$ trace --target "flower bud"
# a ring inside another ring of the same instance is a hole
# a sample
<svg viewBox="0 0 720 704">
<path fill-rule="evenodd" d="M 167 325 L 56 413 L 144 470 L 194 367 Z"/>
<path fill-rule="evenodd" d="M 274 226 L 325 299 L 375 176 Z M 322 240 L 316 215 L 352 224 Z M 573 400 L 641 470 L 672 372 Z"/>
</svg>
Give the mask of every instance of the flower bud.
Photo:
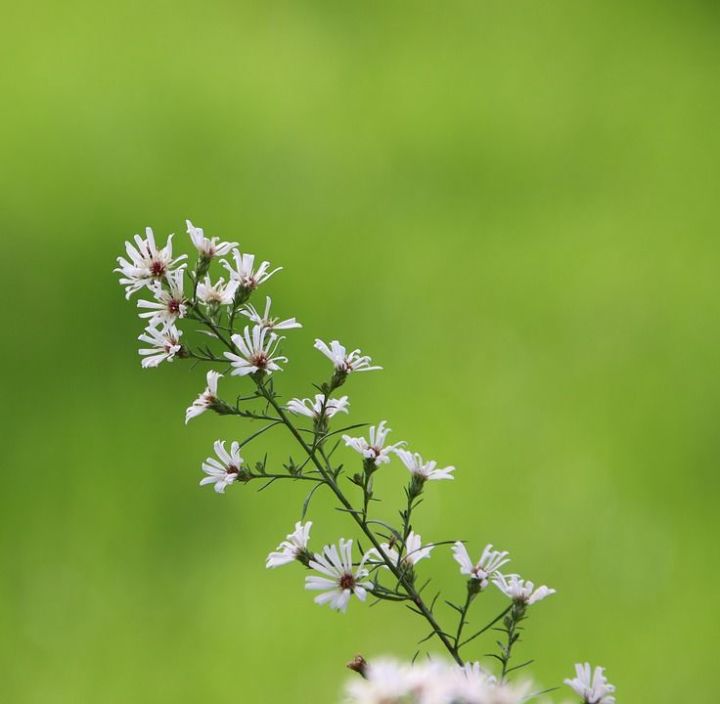
<svg viewBox="0 0 720 704">
<path fill-rule="evenodd" d="M 410 483 L 408 487 L 408 496 L 411 501 L 418 497 L 422 493 L 425 481 L 425 476 L 418 474 L 413 474 Z"/>
<path fill-rule="evenodd" d="M 358 654 L 351 661 L 347 663 L 346 667 L 351 670 L 360 674 L 363 678 L 367 679 L 367 663 L 363 656 Z"/>
<path fill-rule="evenodd" d="M 482 591 L 482 581 L 472 578 L 467 581 L 467 589 L 470 596 L 472 598 Z"/>
<path fill-rule="evenodd" d="M 295 557 L 296 560 L 305 566 L 309 568 L 310 562 L 313 558 L 313 554 L 306 549 L 302 548 L 297 550 Z"/>
<path fill-rule="evenodd" d="M 368 477 L 374 473 L 378 468 L 375 459 L 371 457 L 366 457 L 363 461 L 363 468 L 365 473 Z"/>
<path fill-rule="evenodd" d="M 240 306 L 246 302 L 249 298 L 253 290 L 244 286 L 240 285 L 236 290 L 233 303 L 236 308 Z"/>
<path fill-rule="evenodd" d="M 225 402 L 218 398 L 213 398 L 209 405 L 210 409 L 221 415 L 230 415 L 235 413 L 235 409 L 231 406 Z"/>
<path fill-rule="evenodd" d="M 208 272 L 212 259 L 213 258 L 206 255 L 201 255 L 198 260 L 196 266 L 196 277 L 199 278 L 204 276 Z"/>
</svg>

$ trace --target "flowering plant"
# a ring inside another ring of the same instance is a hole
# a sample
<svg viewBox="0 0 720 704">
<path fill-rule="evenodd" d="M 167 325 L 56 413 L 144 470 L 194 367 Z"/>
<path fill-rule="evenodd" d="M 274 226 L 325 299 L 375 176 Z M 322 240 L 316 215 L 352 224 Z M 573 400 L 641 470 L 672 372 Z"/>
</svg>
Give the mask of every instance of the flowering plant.
<svg viewBox="0 0 720 704">
<path fill-rule="evenodd" d="M 266 567 L 274 568 L 296 562 L 306 568 L 305 589 L 318 592 L 313 601 L 344 613 L 354 599 L 393 602 L 403 605 L 427 623 L 428 635 L 445 651 L 446 657 L 418 665 L 356 657 L 348 666 L 362 676 L 348 686 L 349 701 L 392 704 L 465 704 L 514 703 L 540 697 L 527 681 L 511 682 L 511 675 L 529 663 L 510 664 L 531 607 L 556 592 L 506 571 L 510 554 L 487 544 L 476 562 L 462 541 L 424 542 L 415 529 L 414 512 L 432 482 L 454 479 L 454 466 L 441 466 L 406 448 L 406 442 L 387 442 L 391 431 L 384 419 L 361 436 L 354 434 L 363 424 L 335 428 L 336 415 L 349 413 L 349 396 L 337 394 L 352 375 L 382 369 L 358 349 L 350 351 L 338 341 L 315 341 L 315 348 L 332 363 L 328 378 L 312 397 L 281 401 L 274 382 L 289 360 L 280 353 L 285 338 L 277 333 L 301 327 L 295 318 L 282 319 L 271 314 L 272 300 L 267 296 L 262 313 L 250 301 L 256 290 L 277 272 L 266 260 L 256 265 L 254 254 L 241 253 L 236 243 L 220 241 L 187 221 L 187 231 L 198 255 L 190 269 L 186 255 L 173 257 L 172 234 L 160 249 L 150 228 L 126 244 L 127 258 L 119 257 L 117 270 L 127 298 L 145 289 L 151 298 L 138 300 L 139 315 L 148 325 L 139 339 L 145 346 L 139 350 L 145 369 L 178 359 L 207 363 L 216 367 L 207 372 L 205 388 L 185 411 L 186 423 L 207 411 L 265 423 L 241 441 L 215 441 L 212 455 L 202 465 L 201 485 L 210 485 L 220 495 L 234 485 L 258 481 L 268 485 L 281 480 L 304 483 L 309 489 L 293 531 L 267 556 Z M 454 623 L 442 624 L 436 608 L 440 592 L 428 601 L 419 563 L 449 545 L 465 584 L 464 597 L 459 603 L 444 601 L 454 612 Z M 311 501 L 320 488 L 346 513 L 356 535 L 315 551 L 310 548 L 311 521 L 306 520 Z M 251 464 L 241 454 L 250 443 L 276 427 L 285 427 L 297 444 L 303 460 L 285 465 L 283 471 L 268 471 L 265 460 Z M 394 461 L 408 470 L 404 502 L 395 525 L 373 516 L 376 474 Z M 614 687 L 608 683 L 601 668 L 576 665 L 576 677 L 565 681 L 584 704 L 614 704 Z M 469 615 L 479 595 L 492 586 L 507 597 L 507 605 L 483 626 L 468 635 Z M 471 643 L 491 630 L 500 633 L 496 651 L 487 656 L 497 662 L 496 673 L 464 655 Z M 334 456 L 342 445 L 358 455 L 359 471 L 349 474 Z M 221 398 L 219 381 L 227 374 L 243 378 L 244 391 Z M 181 326 L 189 325 L 207 334 L 207 343 L 194 346 L 183 340 Z M 212 279 L 211 268 L 218 261 L 228 278 Z"/>
</svg>

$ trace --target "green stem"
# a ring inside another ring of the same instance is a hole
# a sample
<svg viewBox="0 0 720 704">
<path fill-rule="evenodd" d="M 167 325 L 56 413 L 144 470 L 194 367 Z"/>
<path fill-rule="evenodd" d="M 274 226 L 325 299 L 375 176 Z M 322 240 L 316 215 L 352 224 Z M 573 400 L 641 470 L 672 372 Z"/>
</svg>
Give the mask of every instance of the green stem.
<svg viewBox="0 0 720 704">
<path fill-rule="evenodd" d="M 508 666 L 512 655 L 513 646 L 516 644 L 520 637 L 518 630 L 519 623 L 525 618 L 526 608 L 525 604 L 516 601 L 509 609 L 509 613 L 504 620 L 506 639 L 506 644 L 500 644 L 501 651 L 498 659 L 502 662 L 501 681 L 505 680 L 509 670 Z"/>
<path fill-rule="evenodd" d="M 466 599 L 462 610 L 460 614 L 460 618 L 454 641 L 455 648 L 459 650 L 460 645 L 460 640 L 464 626 L 467 623 L 466 618 L 471 604 L 474 598 L 478 594 L 473 592 L 468 584 Z"/>
<path fill-rule="evenodd" d="M 298 475 L 290 474 L 268 473 L 263 473 L 261 474 L 251 474 L 249 478 L 252 479 L 286 479 L 297 480 L 312 481 L 318 483 L 325 483 L 324 479 L 317 477 L 299 474 Z"/>
<path fill-rule="evenodd" d="M 485 626 L 470 637 L 464 641 L 459 644 L 458 648 L 461 648 L 479 636 L 486 632 L 499 621 L 508 614 L 513 607 L 509 606 L 504 610 L 496 617 Z"/>
</svg>

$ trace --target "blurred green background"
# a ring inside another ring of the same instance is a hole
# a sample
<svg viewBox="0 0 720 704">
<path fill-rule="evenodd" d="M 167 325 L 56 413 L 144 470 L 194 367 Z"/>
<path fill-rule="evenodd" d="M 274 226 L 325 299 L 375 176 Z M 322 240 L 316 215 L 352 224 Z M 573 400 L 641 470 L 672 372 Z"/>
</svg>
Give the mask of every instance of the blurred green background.
<svg viewBox="0 0 720 704">
<path fill-rule="evenodd" d="M 623 702 L 711 701 L 720 610 L 717 499 L 719 361 L 718 230 L 720 13 L 715 2 L 469 2 L 427 3 L 49 2 L 4 4 L 1 29 L 0 198 L 3 225 L 2 468 L 0 507 L 0 702 L 16 703 L 334 702 L 353 653 L 410 655 L 425 630 L 410 612 L 384 605 L 368 610 L 355 604 L 344 618 L 312 604 L 299 568 L 266 572 L 262 560 L 297 520 L 304 487 L 234 487 L 224 498 L 197 487 L 200 463 L 217 437 L 242 438 L 248 424 L 205 415 L 186 428 L 182 412 L 203 386 L 202 370 L 178 363 L 141 371 L 134 341 L 141 327 L 111 272 L 124 241 L 148 224 L 186 246 L 185 217 L 286 269 L 266 286 L 280 313 L 297 316 L 306 326 L 290 336 L 282 392 L 305 396 L 329 367 L 311 347 L 313 337 L 338 338 L 369 353 L 386 369 L 348 382 L 355 422 L 388 419 L 395 432 L 424 454 L 457 467 L 457 481 L 433 485 L 415 523 L 425 539 L 467 538 L 476 553 L 487 542 L 512 551 L 514 570 L 558 589 L 558 595 L 534 609 L 519 657 L 536 657 L 535 676 L 546 687 L 560 682 L 580 659 L 605 664 Z M 316 503 L 316 544 L 350 532 L 347 519 Z M 447 549 L 427 565 L 455 599 L 464 589 Z M 290 446 L 281 432 L 249 454 L 282 461 Z M 394 463 L 383 477 L 386 496 L 399 495 L 403 468 Z M 500 603 L 490 595 L 475 616 L 479 625 Z"/>
</svg>

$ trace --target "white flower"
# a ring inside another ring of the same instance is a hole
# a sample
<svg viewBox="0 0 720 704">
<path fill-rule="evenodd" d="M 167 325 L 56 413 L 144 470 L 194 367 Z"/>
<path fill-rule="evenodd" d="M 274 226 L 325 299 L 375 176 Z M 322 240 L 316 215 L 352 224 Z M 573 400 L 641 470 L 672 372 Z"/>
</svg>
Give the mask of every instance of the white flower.
<svg viewBox="0 0 720 704">
<path fill-rule="evenodd" d="M 363 672 L 364 678 L 354 678 L 348 682 L 346 692 L 352 704 L 519 704 L 527 699 L 530 689 L 530 683 L 512 684 L 500 683 L 476 664 L 464 669 L 440 659 L 434 658 L 409 665 L 391 660 L 374 660 L 364 665 Z"/>
<path fill-rule="evenodd" d="M 608 683 L 607 679 L 604 674 L 604 668 L 600 667 L 596 667 L 593 672 L 589 663 L 575 665 L 576 675 L 575 679 L 565 679 L 564 683 L 571 687 L 576 694 L 582 697 L 585 704 L 615 704 L 616 699 L 612 694 L 615 690 L 614 686 Z"/>
<path fill-rule="evenodd" d="M 137 338 L 140 340 L 149 344 L 152 348 L 141 348 L 138 353 L 145 358 L 141 362 L 143 368 L 157 367 L 161 362 L 166 361 L 171 362 L 182 347 L 179 340 L 182 334 L 173 324 L 162 328 L 152 327 L 146 328 L 145 332 Z"/>
<path fill-rule="evenodd" d="M 477 662 L 467 662 L 463 668 L 455 668 L 458 675 L 453 682 L 449 677 L 445 691 L 446 701 L 465 704 L 516 704 L 527 701 L 531 688 L 530 682 L 522 682 L 518 684 L 512 684 L 499 682 L 496 677 L 491 674 Z"/>
<path fill-rule="evenodd" d="M 231 305 L 234 299 L 235 293 L 239 285 L 237 281 L 230 281 L 225 285 L 224 280 L 222 277 L 213 285 L 208 274 L 203 281 L 198 282 L 197 291 L 197 299 L 206 304 Z"/>
<path fill-rule="evenodd" d="M 271 298 L 266 296 L 266 306 L 262 317 L 258 312 L 256 308 L 250 304 L 246 304 L 239 312 L 248 318 L 257 325 L 273 330 L 280 330 L 298 328 L 302 328 L 301 324 L 297 322 L 295 318 L 290 318 L 282 321 L 277 317 L 271 317 L 270 313 L 271 303 Z"/>
<path fill-rule="evenodd" d="M 354 350 L 348 354 L 345 347 L 336 340 L 331 341 L 330 346 L 321 340 L 317 338 L 313 346 L 320 351 L 331 360 L 336 370 L 342 374 L 347 374 L 353 372 L 377 370 L 382 370 L 381 366 L 371 366 L 371 357 L 361 355 L 359 349 Z"/>
<path fill-rule="evenodd" d="M 420 454 L 401 449 L 394 451 L 409 471 L 414 475 L 424 480 L 432 480 L 453 479 L 452 473 L 455 469 L 452 465 L 444 468 L 437 468 L 437 461 L 424 461 Z"/>
<path fill-rule="evenodd" d="M 417 692 L 419 683 L 419 669 L 390 660 L 382 660 L 378 659 L 367 664 L 362 678 L 353 677 L 347 684 L 346 693 L 353 704 L 394 704 L 406 700 L 415 704 L 418 700 L 414 696 L 411 700 L 408 695 L 412 692 Z"/>
<path fill-rule="evenodd" d="M 307 547 L 309 539 L 312 522 L 308 521 L 307 523 L 296 522 L 294 531 L 288 535 L 286 540 L 280 543 L 275 551 L 271 552 L 268 556 L 266 562 L 266 568 L 272 568 L 291 563 L 307 553 Z"/>
<path fill-rule="evenodd" d="M 242 335 L 236 334 L 232 335 L 232 342 L 239 351 L 240 355 L 225 351 L 224 356 L 230 361 L 233 368 L 231 375 L 238 375 L 243 376 L 260 372 L 270 374 L 275 371 L 283 371 L 277 362 L 288 362 L 287 358 L 283 356 L 276 356 L 277 346 L 282 339 L 264 327 L 256 326 L 251 329 L 246 325 Z"/>
<path fill-rule="evenodd" d="M 314 400 L 307 398 L 302 399 L 296 398 L 291 399 L 287 404 L 286 409 L 293 413 L 309 417 L 319 421 L 322 413 L 328 419 L 333 417 L 336 413 L 341 412 L 348 413 L 349 401 L 347 396 L 343 396 L 337 399 L 329 399 L 326 403 L 324 394 L 316 394 Z"/>
<path fill-rule="evenodd" d="M 524 604 L 531 605 L 555 593 L 556 590 L 543 585 L 535 589 L 532 581 L 520 579 L 519 575 L 513 574 L 507 576 L 497 573 L 492 581 L 503 593 L 515 602 Z"/>
<path fill-rule="evenodd" d="M 497 684 L 497 678 L 481 665 L 477 660 L 473 662 L 466 662 L 461 669 L 467 679 L 471 681 L 479 681 L 483 683 L 494 685 Z"/>
<path fill-rule="evenodd" d="M 218 380 L 224 375 L 212 370 L 207 373 L 207 387 L 190 406 L 186 409 L 185 422 L 187 424 L 189 420 L 203 413 L 215 403 L 217 399 L 217 390 Z"/>
<path fill-rule="evenodd" d="M 219 460 L 209 456 L 206 461 L 202 463 L 202 470 L 207 476 L 200 481 L 200 486 L 210 484 L 214 484 L 214 488 L 217 493 L 224 493 L 226 487 L 233 483 L 237 478 L 239 474 L 243 460 L 239 455 L 239 442 L 232 442 L 230 454 L 225 449 L 225 442 L 217 440 L 214 444 L 214 450 Z"/>
<path fill-rule="evenodd" d="M 280 267 L 268 272 L 270 266 L 269 262 L 263 261 L 254 271 L 254 264 L 255 256 L 251 254 L 243 254 L 237 249 L 233 249 L 232 254 L 235 261 L 235 269 L 230 263 L 225 260 L 222 261 L 223 266 L 227 269 L 231 276 L 232 280 L 237 281 L 240 287 L 246 291 L 251 292 L 261 284 L 270 278 L 273 274 L 283 269 Z"/>
<path fill-rule="evenodd" d="M 435 545 L 422 546 L 422 541 L 421 536 L 412 531 L 408 535 L 402 560 L 402 564 L 409 566 L 413 566 L 423 559 L 429 557 Z M 381 543 L 380 546 L 385 556 L 395 565 L 400 567 L 401 561 L 399 552 L 387 543 Z M 372 555 L 384 563 L 383 559 L 376 549 L 372 548 L 368 554 Z M 383 567 L 390 569 L 385 563 Z"/>
<path fill-rule="evenodd" d="M 346 446 L 350 447 L 367 459 L 374 461 L 375 466 L 390 462 L 390 453 L 403 446 L 405 442 L 399 442 L 391 445 L 385 446 L 385 442 L 388 434 L 391 430 L 385 427 L 386 421 L 381 421 L 378 426 L 374 426 L 369 429 L 369 441 L 362 437 L 358 437 L 354 438 L 346 434 L 342 436 Z"/>
<path fill-rule="evenodd" d="M 332 609 L 342 612 L 346 611 L 349 600 L 353 594 L 361 601 L 366 601 L 367 591 L 373 589 L 370 581 L 363 581 L 369 575 L 368 570 L 364 566 L 366 556 L 363 557 L 358 567 L 353 569 L 352 550 L 353 540 L 339 539 L 339 548 L 334 545 L 324 547 L 322 554 L 315 554 L 308 566 L 326 576 L 322 577 L 313 575 L 306 577 L 305 586 L 306 590 L 316 590 L 324 592 L 314 598 L 315 603 L 322 605 L 328 603 Z"/>
<path fill-rule="evenodd" d="M 220 242 L 218 237 L 207 238 L 204 234 L 204 230 L 194 226 L 190 220 L 186 220 L 187 231 L 196 249 L 201 256 L 209 259 L 218 256 L 224 256 L 229 253 L 232 248 L 238 246 L 236 242 Z"/>
<path fill-rule="evenodd" d="M 121 257 L 116 258 L 119 266 L 114 270 L 122 275 L 118 282 L 126 288 L 126 298 L 128 298 L 135 292 L 154 281 L 162 279 L 173 266 L 186 258 L 185 254 L 173 260 L 172 251 L 172 235 L 169 235 L 165 248 L 157 249 L 152 229 L 147 226 L 145 240 L 136 234 L 134 237 L 135 247 L 129 242 L 125 243 L 128 259 Z"/>
<path fill-rule="evenodd" d="M 153 282 L 149 286 L 155 297 L 156 301 L 138 300 L 138 308 L 148 309 L 147 311 L 139 314 L 139 318 L 149 318 L 149 326 L 156 326 L 160 324 L 167 325 L 173 323 L 176 319 L 185 317 L 187 310 L 187 302 L 184 296 L 184 269 L 178 269 L 167 273 L 168 290 L 164 288 L 160 282 Z"/>
<path fill-rule="evenodd" d="M 460 570 L 461 574 L 467 575 L 480 582 L 480 589 L 484 589 L 487 587 L 489 580 L 497 571 L 502 566 L 510 561 L 507 557 L 509 553 L 505 551 L 502 552 L 493 550 L 493 546 L 489 544 L 485 548 L 478 562 L 473 564 L 465 546 L 461 541 L 457 541 L 453 546 L 452 550 L 454 558 L 460 566 Z"/>
</svg>

